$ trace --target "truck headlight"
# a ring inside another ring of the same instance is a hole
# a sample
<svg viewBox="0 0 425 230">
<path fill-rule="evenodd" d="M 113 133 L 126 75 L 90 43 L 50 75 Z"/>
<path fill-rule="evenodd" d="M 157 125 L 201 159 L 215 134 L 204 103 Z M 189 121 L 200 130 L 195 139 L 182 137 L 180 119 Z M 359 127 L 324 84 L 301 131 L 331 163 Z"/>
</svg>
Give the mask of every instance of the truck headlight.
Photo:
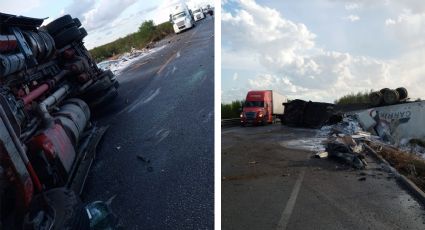
<svg viewBox="0 0 425 230">
<path fill-rule="evenodd" d="M 240 118 L 243 118 L 243 113 L 241 113 L 240 116 Z"/>
<path fill-rule="evenodd" d="M 260 118 L 264 116 L 263 115 L 261 112 L 259 115 Z"/>
</svg>

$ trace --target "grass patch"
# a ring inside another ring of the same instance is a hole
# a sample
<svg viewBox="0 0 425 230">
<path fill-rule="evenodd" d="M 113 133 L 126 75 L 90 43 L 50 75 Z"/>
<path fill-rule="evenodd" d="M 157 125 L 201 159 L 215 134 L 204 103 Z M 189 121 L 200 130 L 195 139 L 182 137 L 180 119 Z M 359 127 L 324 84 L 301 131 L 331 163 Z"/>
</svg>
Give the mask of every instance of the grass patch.
<svg viewBox="0 0 425 230">
<path fill-rule="evenodd" d="M 149 43 L 158 41 L 170 34 L 174 32 L 171 22 L 166 22 L 155 26 L 154 21 L 150 20 L 142 23 L 137 32 L 128 35 L 122 38 L 120 38 L 110 43 L 91 49 L 90 52 L 93 58 L 98 62 L 107 59 L 116 55 L 122 54 L 130 51 L 132 47 L 137 49 L 141 49 L 145 47 Z"/>
<path fill-rule="evenodd" d="M 372 90 L 369 91 L 360 92 L 356 93 L 352 93 L 345 95 L 338 99 L 333 102 L 338 105 L 355 104 L 370 104 L 369 95 L 374 91 Z"/>
<path fill-rule="evenodd" d="M 244 101 L 242 101 L 236 100 L 238 101 L 233 101 L 230 103 L 222 103 L 221 106 L 221 117 L 222 119 L 239 118 L 242 108 Z"/>
<path fill-rule="evenodd" d="M 370 142 L 369 145 L 371 147 L 380 155 L 387 161 L 400 173 L 408 178 L 418 186 L 421 190 L 425 191 L 425 160 L 416 155 L 412 153 L 407 152 L 391 147 L 381 145 L 376 143 Z"/>
</svg>

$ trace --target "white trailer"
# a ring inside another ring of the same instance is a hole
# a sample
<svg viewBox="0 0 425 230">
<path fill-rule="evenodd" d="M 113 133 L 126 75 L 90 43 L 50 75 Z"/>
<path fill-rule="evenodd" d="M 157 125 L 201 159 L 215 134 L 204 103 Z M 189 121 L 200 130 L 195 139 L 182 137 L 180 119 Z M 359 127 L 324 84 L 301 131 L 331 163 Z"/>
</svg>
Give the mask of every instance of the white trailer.
<svg viewBox="0 0 425 230">
<path fill-rule="evenodd" d="M 284 113 L 284 107 L 283 103 L 285 103 L 287 102 L 287 98 L 284 96 L 274 91 L 272 91 L 272 99 L 273 111 L 273 115 L 283 115 Z"/>
</svg>

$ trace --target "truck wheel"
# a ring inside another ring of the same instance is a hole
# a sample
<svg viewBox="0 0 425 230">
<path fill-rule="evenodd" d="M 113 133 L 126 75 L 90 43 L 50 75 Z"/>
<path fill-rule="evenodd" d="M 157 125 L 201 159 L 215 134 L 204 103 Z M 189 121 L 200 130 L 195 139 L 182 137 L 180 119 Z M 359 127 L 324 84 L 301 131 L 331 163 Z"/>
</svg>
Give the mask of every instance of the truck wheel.
<svg viewBox="0 0 425 230">
<path fill-rule="evenodd" d="M 61 32 L 54 37 L 54 38 L 56 45 L 57 48 L 62 48 L 68 44 L 78 39 L 81 35 L 80 30 L 75 26 L 73 26 Z"/>
<path fill-rule="evenodd" d="M 104 105 L 116 98 L 118 96 L 118 92 L 116 88 L 114 87 L 112 87 L 108 89 L 100 92 L 96 95 L 99 95 L 95 98 L 88 99 L 87 102 L 92 110 L 93 109 Z"/>
<path fill-rule="evenodd" d="M 78 18 L 74 18 L 74 20 L 73 18 L 74 24 L 77 28 L 81 26 L 82 25 L 79 19 Z"/>
<path fill-rule="evenodd" d="M 89 230 L 90 226 L 89 219 L 85 209 L 82 203 L 75 193 L 71 190 L 62 187 L 60 188 L 55 188 L 36 196 L 33 200 L 29 210 L 24 219 L 23 228 L 25 230 L 45 230 L 50 229 L 57 230 L 61 229 L 68 230 L 80 229 L 85 230 Z"/>
<path fill-rule="evenodd" d="M 67 28 L 72 26 L 76 23 L 75 22 L 70 15 L 65 15 L 63 16 L 58 18 L 47 25 L 46 26 L 47 31 L 53 36 L 57 35 L 59 32 L 65 28 Z"/>
<path fill-rule="evenodd" d="M 86 30 L 84 29 L 86 28 L 79 28 L 80 36 L 78 39 L 79 40 L 84 40 L 82 39 L 88 35 L 88 34 Z"/>
</svg>

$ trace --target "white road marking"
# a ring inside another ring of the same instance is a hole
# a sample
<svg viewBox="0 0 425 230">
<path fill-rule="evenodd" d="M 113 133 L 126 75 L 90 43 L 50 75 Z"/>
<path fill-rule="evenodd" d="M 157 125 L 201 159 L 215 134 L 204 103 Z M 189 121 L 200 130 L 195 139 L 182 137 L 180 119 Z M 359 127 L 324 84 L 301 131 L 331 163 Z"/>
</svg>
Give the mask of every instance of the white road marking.
<svg viewBox="0 0 425 230">
<path fill-rule="evenodd" d="M 128 110 L 127 112 L 130 113 L 135 110 L 135 109 L 141 105 L 145 104 L 151 101 L 158 95 L 159 95 L 160 91 L 161 88 L 159 88 L 154 91 L 151 91 L 149 96 L 145 97 L 140 100 L 136 101 Z"/>
<path fill-rule="evenodd" d="M 279 230 L 286 230 L 287 226 L 295 205 L 297 197 L 299 193 L 302 182 L 304 178 L 305 170 L 306 169 L 303 169 L 298 177 L 289 199 L 278 223 L 277 228 Z"/>
<path fill-rule="evenodd" d="M 170 130 L 164 129 L 159 129 L 161 130 L 157 131 L 156 136 L 159 137 L 159 140 L 156 141 L 156 144 L 158 144 L 164 140 L 170 133 Z"/>
</svg>

